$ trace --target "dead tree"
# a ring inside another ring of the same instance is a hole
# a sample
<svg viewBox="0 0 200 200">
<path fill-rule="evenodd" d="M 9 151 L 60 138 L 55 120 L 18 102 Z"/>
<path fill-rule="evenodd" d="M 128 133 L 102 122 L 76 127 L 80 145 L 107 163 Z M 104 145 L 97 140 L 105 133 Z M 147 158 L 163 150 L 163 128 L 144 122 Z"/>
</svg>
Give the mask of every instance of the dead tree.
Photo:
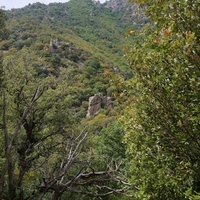
<svg viewBox="0 0 200 200">
<path fill-rule="evenodd" d="M 126 179 L 120 171 L 120 164 L 116 164 L 113 166 L 108 163 L 106 169 L 98 171 L 93 166 L 94 163 L 92 161 L 95 155 L 87 155 L 87 153 L 84 149 L 84 143 L 88 134 L 84 129 L 79 135 L 65 138 L 62 144 L 57 144 L 57 146 L 61 145 L 62 152 L 53 152 L 59 156 L 59 163 L 53 164 L 50 171 L 48 167 L 52 161 L 52 153 L 51 155 L 47 153 L 44 159 L 45 160 L 43 164 L 40 169 L 42 173 L 40 186 L 39 184 L 37 193 L 41 193 L 37 199 L 42 200 L 45 195 L 48 195 L 48 198 L 52 200 L 57 200 L 65 193 L 77 194 L 91 196 L 101 199 L 101 197 L 107 196 L 112 194 L 121 195 L 126 195 L 126 191 L 129 190 L 131 185 L 127 183 Z M 45 152 L 50 152 L 50 149 L 46 149 Z"/>
</svg>

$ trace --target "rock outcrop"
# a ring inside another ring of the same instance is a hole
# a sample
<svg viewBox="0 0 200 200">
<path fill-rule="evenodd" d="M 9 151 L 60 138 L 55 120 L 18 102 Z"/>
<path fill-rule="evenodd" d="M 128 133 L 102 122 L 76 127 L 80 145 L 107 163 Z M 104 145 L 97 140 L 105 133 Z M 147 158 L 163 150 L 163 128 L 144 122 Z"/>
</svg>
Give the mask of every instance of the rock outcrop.
<svg viewBox="0 0 200 200">
<path fill-rule="evenodd" d="M 121 12 L 121 21 L 129 21 L 136 25 L 141 25 L 141 27 L 146 23 L 147 19 L 147 17 L 142 12 L 138 12 L 138 5 L 134 3 L 131 3 L 127 0 L 107 0 L 103 5 L 107 8 L 108 8 L 114 12 L 119 12 L 119 15 Z"/>
<path fill-rule="evenodd" d="M 111 1 L 106 1 L 105 5 L 107 6 L 104 6 L 113 10 L 111 11 L 116 11 L 117 10 L 125 7 L 129 4 L 131 3 L 128 3 L 128 0 L 109 0 Z"/>
<path fill-rule="evenodd" d="M 113 102 L 112 97 L 103 96 L 102 94 L 95 94 L 95 95 L 89 98 L 89 105 L 87 115 L 86 117 L 89 118 L 98 114 L 99 114 L 101 108 L 105 109 L 109 109 L 110 110 L 114 108 L 114 106 Z"/>
<path fill-rule="evenodd" d="M 95 5 L 99 8 L 101 8 L 101 4 L 99 0 L 92 0 L 94 4 Z"/>
</svg>

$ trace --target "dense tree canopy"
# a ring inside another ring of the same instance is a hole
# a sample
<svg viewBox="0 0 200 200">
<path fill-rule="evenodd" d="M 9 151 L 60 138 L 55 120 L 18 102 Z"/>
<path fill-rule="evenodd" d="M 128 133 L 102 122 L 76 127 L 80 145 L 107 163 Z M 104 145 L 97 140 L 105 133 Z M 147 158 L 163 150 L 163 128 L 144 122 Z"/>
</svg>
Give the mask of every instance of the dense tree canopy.
<svg viewBox="0 0 200 200">
<path fill-rule="evenodd" d="M 6 39 L 8 36 L 8 30 L 6 28 L 6 22 L 5 22 L 7 17 L 5 11 L 3 11 L 0 7 L 0 42 L 2 39 Z"/>
<path fill-rule="evenodd" d="M 6 21 L 5 23 L 6 19 L 6 15 L 4 11 L 0 9 L 0 41 L 4 39 L 7 34 L 6 27 Z M 3 78 L 3 71 L 2 60 L 2 56 L 3 56 L 1 52 L 0 53 L 0 84 L 2 84 Z"/>
<path fill-rule="evenodd" d="M 131 49 L 127 53 L 127 57 L 134 74 L 134 78 L 127 82 L 127 87 L 126 94 L 130 95 L 128 108 L 126 109 L 122 120 L 125 124 L 126 135 L 124 140 L 129 146 L 128 151 L 133 158 L 131 167 L 132 181 L 135 186 L 135 199 L 193 199 L 196 194 L 197 197 L 200 186 L 199 182 L 200 152 L 200 100 L 200 37 L 199 20 L 200 18 L 199 1 L 181 1 L 177 0 L 169 1 L 157 1 L 140 0 L 131 2 L 136 2 L 146 14 L 150 22 L 144 29 L 138 42 L 134 43 Z"/>
<path fill-rule="evenodd" d="M 11 34 L 7 41 L 8 32 L 5 26 L 6 12 L 0 9 L 0 48 L 2 52 L 0 66 L 0 115 L 0 199 L 53 199 L 79 199 L 84 200 L 93 199 L 176 200 L 188 200 L 199 199 L 200 185 L 200 81 L 200 57 L 199 0 L 173 0 L 169 1 L 129 0 L 138 4 L 142 14 L 140 22 L 149 22 L 142 30 L 136 29 L 142 25 L 133 20 L 132 16 L 140 17 L 135 12 L 133 16 L 130 9 L 124 7 L 118 12 L 113 12 L 108 7 L 98 6 L 90 0 L 72 0 L 64 4 L 53 4 L 45 5 L 40 3 L 30 4 L 24 8 L 9 11 L 7 23 Z M 101 108 L 98 115 L 86 118 L 89 97 L 97 93 L 114 97 L 113 108 L 109 110 Z M 125 45 L 125 53 L 130 69 L 123 59 L 122 49 Z M 127 25 L 132 26 L 128 30 L 129 37 L 125 37 Z M 129 13 L 131 19 L 127 20 L 125 13 Z"/>
<path fill-rule="evenodd" d="M 19 199 L 57 199 L 61 198 L 66 199 L 79 198 L 80 195 L 89 197 L 94 197 L 98 198 L 112 194 L 119 194 L 125 192 L 126 186 L 121 188 L 121 181 L 125 179 L 121 175 L 118 164 L 106 163 L 93 152 L 93 145 L 86 139 L 91 137 L 86 130 L 81 124 L 77 125 L 72 106 L 72 101 L 69 92 L 70 88 L 67 81 L 68 71 L 65 69 L 61 69 L 59 77 L 50 76 L 42 77 L 38 76 L 37 70 L 30 64 L 37 61 L 38 57 L 32 53 L 26 48 L 19 52 L 13 50 L 4 60 L 4 80 L 3 94 L 1 97 L 1 109 L 2 123 L 0 129 L 1 136 L 0 143 L 1 150 L 0 157 L 0 167 L 1 171 L 0 178 L 0 190 L 1 198 L 10 200 Z"/>
<path fill-rule="evenodd" d="M 109 86 L 108 78 L 103 75 L 105 63 L 103 53 L 98 53 L 99 49 L 79 37 L 65 26 L 66 20 L 66 12 L 59 14 L 66 8 L 59 4 L 52 4 L 47 7 L 43 4 L 37 3 L 25 9 L 10 11 L 7 23 L 11 31 L 10 39 L 3 41 L 7 37 L 6 22 L 6 12 L 0 10 L 0 36 L 1 60 L 0 65 L 1 69 L 0 112 L 1 119 L 0 128 L 0 199 L 18 199 L 22 200 L 27 199 L 101 199 L 113 194 L 118 195 L 125 192 L 129 186 L 129 184 L 123 186 L 121 181 L 126 179 L 120 171 L 120 164 L 105 161 L 103 157 L 99 157 L 95 151 L 93 136 L 95 130 L 90 127 L 86 129 L 87 121 L 83 126 L 80 120 L 86 116 L 87 102 L 82 106 L 82 101 L 88 101 L 89 96 L 99 92 L 106 94 L 106 90 Z M 94 9 L 92 1 L 88 1 Z M 56 21 L 48 18 L 55 17 Z M 62 26 L 57 22 L 63 21 Z M 74 4 L 76 10 L 78 5 Z"/>
</svg>

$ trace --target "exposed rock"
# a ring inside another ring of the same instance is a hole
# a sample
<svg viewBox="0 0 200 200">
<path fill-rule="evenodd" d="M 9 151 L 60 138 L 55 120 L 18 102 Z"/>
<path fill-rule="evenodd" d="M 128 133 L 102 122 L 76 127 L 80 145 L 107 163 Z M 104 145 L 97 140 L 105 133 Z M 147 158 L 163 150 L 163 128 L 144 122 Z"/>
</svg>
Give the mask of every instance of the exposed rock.
<svg viewBox="0 0 200 200">
<path fill-rule="evenodd" d="M 57 38 L 55 40 L 51 39 L 50 41 L 49 48 L 51 52 L 54 52 L 55 50 L 60 48 L 61 42 L 59 42 Z"/>
<path fill-rule="evenodd" d="M 114 106 L 112 97 L 103 96 L 102 99 L 101 103 L 101 107 L 105 109 L 113 109 Z"/>
<path fill-rule="evenodd" d="M 119 9 L 123 8 L 129 4 L 128 1 L 129 0 L 109 0 L 111 1 L 107 1 L 105 4 L 107 5 L 104 7 L 111 8 L 113 12 L 114 11 L 115 11 Z"/>
<path fill-rule="evenodd" d="M 96 5 L 99 9 L 101 6 L 101 4 L 99 0 L 93 0 L 94 5 Z"/>
<path fill-rule="evenodd" d="M 106 1 L 103 5 L 107 8 L 111 9 L 113 13 L 114 12 L 119 12 L 123 13 L 121 17 L 121 20 L 124 21 L 129 21 L 136 25 L 139 24 L 142 26 L 146 23 L 147 19 L 147 17 L 142 12 L 138 12 L 138 5 L 134 3 L 131 3 L 127 0 L 108 0 L 110 1 Z"/>
<path fill-rule="evenodd" d="M 94 16 L 94 14 L 91 10 L 90 15 L 90 16 Z"/>
<path fill-rule="evenodd" d="M 113 109 L 114 107 L 113 101 L 111 97 L 104 96 L 101 94 L 95 94 L 95 95 L 89 98 L 89 103 L 88 112 L 86 117 L 89 118 L 98 114 L 99 114 L 101 108 L 106 109 Z"/>
</svg>

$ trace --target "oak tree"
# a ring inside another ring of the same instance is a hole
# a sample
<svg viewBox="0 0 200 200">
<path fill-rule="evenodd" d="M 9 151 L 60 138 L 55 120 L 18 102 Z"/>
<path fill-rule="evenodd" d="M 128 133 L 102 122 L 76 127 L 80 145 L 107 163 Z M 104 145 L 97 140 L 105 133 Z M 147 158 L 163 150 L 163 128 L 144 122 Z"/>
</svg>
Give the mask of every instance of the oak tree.
<svg viewBox="0 0 200 200">
<path fill-rule="evenodd" d="M 129 146 L 128 151 L 133 158 L 131 167 L 132 181 L 135 186 L 135 192 L 134 194 L 136 199 L 192 199 L 200 190 L 199 178 L 200 156 L 200 114 L 200 86 L 200 56 L 199 1 L 178 1 L 180 0 L 166 1 L 133 0 L 131 1 L 137 3 L 148 18 L 149 23 L 143 30 L 139 38 L 126 53 L 127 58 L 134 75 L 134 79 L 127 81 L 127 87 L 126 94 L 130 95 L 128 101 L 128 106 L 122 119 L 126 128 L 125 140 Z"/>
</svg>

